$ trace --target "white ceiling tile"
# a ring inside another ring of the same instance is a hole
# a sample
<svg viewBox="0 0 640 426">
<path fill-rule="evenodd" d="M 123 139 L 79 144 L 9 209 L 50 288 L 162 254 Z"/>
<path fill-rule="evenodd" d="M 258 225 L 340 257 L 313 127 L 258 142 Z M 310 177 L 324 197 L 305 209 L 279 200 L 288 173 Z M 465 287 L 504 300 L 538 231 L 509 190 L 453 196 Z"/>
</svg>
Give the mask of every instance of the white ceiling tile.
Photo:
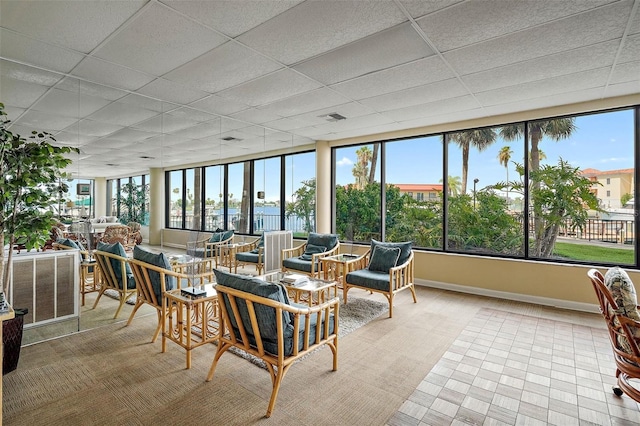
<svg viewBox="0 0 640 426">
<path fill-rule="evenodd" d="M 488 40 L 568 16 L 588 10 L 613 1 L 614 0 L 574 0 L 552 1 L 529 0 L 507 1 L 494 1 L 470 0 L 456 5 L 420 19 L 417 22 L 437 48 L 442 52 Z M 455 27 L 455 31 L 450 30 Z"/>
<path fill-rule="evenodd" d="M 95 112 L 110 103 L 110 101 L 100 98 L 53 88 L 43 97 L 33 105 L 33 109 L 39 111 L 51 114 L 58 114 L 69 117 L 78 118 L 83 118 Z"/>
<path fill-rule="evenodd" d="M 157 133 L 153 132 L 140 131 L 136 129 L 130 128 L 124 128 L 109 135 L 109 139 L 129 143 L 136 142 L 151 138 L 157 136 Z"/>
<path fill-rule="evenodd" d="M 384 115 L 394 120 L 399 122 L 442 114 L 463 110 L 480 109 L 477 102 L 471 95 L 445 99 L 433 102 L 411 106 L 384 112 Z"/>
<path fill-rule="evenodd" d="M 65 90 L 71 92 L 100 98 L 112 101 L 119 99 L 128 94 L 125 91 L 98 84 L 91 83 L 80 80 L 76 78 L 66 77 L 56 85 L 57 89 Z"/>
<path fill-rule="evenodd" d="M 270 20 L 238 37 L 239 41 L 287 65 L 306 59 L 406 21 L 406 17 L 392 1 L 356 1 L 326 0 L 324 1 L 306 1 L 284 12 Z"/>
<path fill-rule="evenodd" d="M 569 50 L 622 37 L 630 9 L 630 3 L 622 2 L 544 25 L 467 47 L 445 53 L 445 59 L 461 74 L 469 74 Z M 583 29 L 589 27 L 589 32 Z"/>
<path fill-rule="evenodd" d="M 144 11 L 96 51 L 95 56 L 158 76 L 159 76 L 199 56 L 226 41 L 226 38 L 180 15 L 157 3 L 152 3 Z"/>
<path fill-rule="evenodd" d="M 247 83 L 218 93 L 221 97 L 245 103 L 254 107 L 270 103 L 318 88 L 320 84 L 309 79 L 289 69 L 285 69 Z"/>
<path fill-rule="evenodd" d="M 2 76 L 0 79 L 0 87 L 1 101 L 6 105 L 22 108 L 28 108 L 50 88 L 40 85 L 26 82 Z"/>
<path fill-rule="evenodd" d="M 635 82 L 639 84 L 639 88 L 638 92 L 640 93 L 640 55 L 638 58 L 639 60 L 635 62 L 629 62 L 622 64 L 617 65 L 614 70 L 611 76 L 610 84 L 614 84 L 630 82 Z"/>
<path fill-rule="evenodd" d="M 565 92 L 572 92 L 583 89 L 588 89 L 605 86 L 609 73 L 609 68 L 600 68 L 602 69 L 593 70 L 551 78 L 493 90 L 485 92 L 476 93 L 477 99 L 481 102 L 483 106 L 487 106 L 541 97 L 554 95 Z"/>
<path fill-rule="evenodd" d="M 99 140 L 99 144 L 101 148 L 107 148 L 112 150 L 115 149 L 119 149 L 130 145 L 130 142 L 117 139 L 115 139 L 110 137 L 108 138 L 103 138 Z"/>
<path fill-rule="evenodd" d="M 268 105 L 269 111 L 276 113 L 282 117 L 291 116 L 347 103 L 349 99 L 339 94 L 332 90 L 325 88 L 321 88 L 285 99 Z"/>
<path fill-rule="evenodd" d="M 153 80 L 153 76 L 136 71 L 122 66 L 92 57 L 87 57 L 72 71 L 72 75 L 89 80 L 95 83 L 104 84 L 116 88 L 131 90 L 136 90 Z"/>
<path fill-rule="evenodd" d="M 330 86 L 335 90 L 351 98 L 356 100 L 384 94 L 422 85 L 455 77 L 452 71 L 438 55 L 426 58 L 373 73 L 347 81 Z"/>
<path fill-rule="evenodd" d="M 265 126 L 282 131 L 293 131 L 297 129 L 309 126 L 310 124 L 305 122 L 301 120 L 298 120 L 294 118 L 282 118 L 265 123 Z"/>
<path fill-rule="evenodd" d="M 195 1 L 171 0 L 160 0 L 165 4 L 231 37 L 235 37 L 256 26 L 274 17 L 301 2 L 303 0 L 276 0 L 240 1 L 230 0 L 213 2 L 208 0 Z"/>
<path fill-rule="evenodd" d="M 19 120 L 16 121 L 17 124 L 27 128 L 31 128 L 32 130 L 45 131 L 49 132 L 62 130 L 77 121 L 76 119 L 71 117 L 65 117 L 60 115 L 44 113 L 38 111 L 30 110 L 21 116 Z M 27 134 L 22 136 L 28 136 Z"/>
<path fill-rule="evenodd" d="M 563 75 L 612 65 L 619 42 L 614 40 L 587 47 L 577 49 L 522 62 L 469 75 L 463 76 L 462 79 L 472 92 L 485 91 Z"/>
<path fill-rule="evenodd" d="M 0 25 L 28 35 L 37 39 L 44 40 L 85 53 L 89 53 L 106 37 L 119 27 L 132 15 L 144 5 L 145 1 L 141 0 L 132 0 L 125 2 L 97 1 L 86 2 L 68 1 L 2 1 L 2 15 L 0 19 Z"/>
<path fill-rule="evenodd" d="M 119 102 L 131 105 L 158 112 L 162 112 L 166 106 L 163 102 L 155 99 L 138 94 L 127 94 L 118 100 Z M 175 107 L 173 104 L 171 107 Z"/>
<path fill-rule="evenodd" d="M 102 137 L 112 133 L 124 127 L 116 124 L 114 124 L 86 119 L 82 120 L 78 124 L 64 130 L 73 133 L 77 133 L 81 135 Z"/>
<path fill-rule="evenodd" d="M 187 87 L 181 84 L 170 81 L 160 78 L 159 78 L 137 90 L 138 93 L 178 104 L 188 104 L 194 101 L 204 98 L 209 95 L 205 92 Z"/>
<path fill-rule="evenodd" d="M 243 83 L 281 68 L 281 65 L 235 42 L 228 42 L 168 73 L 164 77 L 171 80 L 212 93 Z"/>
<path fill-rule="evenodd" d="M 452 97 L 462 96 L 468 92 L 460 82 L 456 79 L 447 80 L 383 95 L 361 100 L 360 102 L 378 111 L 384 111 L 422 104 Z"/>
<path fill-rule="evenodd" d="M 3 77 L 9 78 L 28 83 L 38 84 L 42 86 L 51 87 L 60 81 L 63 76 L 61 74 L 50 72 L 36 68 L 5 60 L 0 60 L 0 71 Z"/>
<path fill-rule="evenodd" d="M 275 113 L 268 107 L 262 108 L 251 108 L 237 113 L 231 114 L 231 117 L 241 120 L 257 124 L 263 124 L 270 121 L 276 120 L 281 118 L 281 116 Z"/>
<path fill-rule="evenodd" d="M 466 0 L 440 0 L 432 2 L 433 1 L 415 0 L 400 0 L 401 2 L 413 18 L 419 18 L 426 15 L 451 6 L 457 3 L 459 3 Z"/>
<path fill-rule="evenodd" d="M 145 121 L 140 121 L 132 125 L 134 128 L 150 132 L 169 133 L 174 133 L 178 131 L 198 124 L 198 122 L 185 117 L 165 113 L 163 114 L 158 114 Z"/>
<path fill-rule="evenodd" d="M 627 36 L 624 41 L 624 44 L 618 59 L 618 63 L 622 63 L 636 61 L 640 58 L 640 33 L 635 35 Z"/>
<path fill-rule="evenodd" d="M 376 126 L 393 123 L 393 120 L 381 114 L 373 114 L 335 122 L 327 123 L 321 125 L 315 126 L 317 130 L 325 131 L 327 134 L 356 129 L 361 129 L 372 126 Z"/>
<path fill-rule="evenodd" d="M 209 112 L 213 114 L 228 115 L 250 108 L 246 103 L 223 98 L 216 95 L 212 95 L 204 99 L 192 103 L 190 106 Z"/>
<path fill-rule="evenodd" d="M 219 122 L 220 118 L 219 116 L 202 111 L 194 108 L 186 107 L 182 107 L 180 108 L 173 109 L 169 111 L 173 116 L 186 118 L 200 122 L 207 122 L 212 125 L 216 122 Z"/>
<path fill-rule="evenodd" d="M 89 119 L 106 123 L 114 124 L 126 127 L 157 115 L 157 112 L 138 107 L 132 105 L 114 102 L 88 117 Z"/>
<path fill-rule="evenodd" d="M 607 86 L 602 96 L 608 97 L 628 95 L 630 93 L 640 93 L 640 81 L 637 80 L 624 83 L 614 84 Z"/>
<path fill-rule="evenodd" d="M 433 51 L 418 34 L 409 23 L 406 23 L 367 37 L 301 63 L 293 68 L 325 84 L 332 84 L 387 68 L 403 64 L 433 55 Z"/>
<path fill-rule="evenodd" d="M 186 128 L 181 129 L 177 131 L 178 134 L 184 137 L 192 139 L 198 139 L 211 136 L 216 136 L 220 134 L 221 130 L 219 122 L 213 122 L 209 123 L 202 123 Z"/>
<path fill-rule="evenodd" d="M 94 141 L 99 138 L 96 136 L 91 136 L 83 134 L 80 134 L 76 131 L 72 131 L 73 125 L 66 128 L 65 131 L 60 132 L 55 135 L 56 140 L 64 143 L 69 146 L 82 146 Z"/>
<path fill-rule="evenodd" d="M 11 31 L 0 28 L 0 55 L 3 57 L 27 63 L 55 71 L 64 72 L 68 72 L 83 59 L 83 55 L 69 50 L 64 49 L 17 34 Z"/>
<path fill-rule="evenodd" d="M 5 105 L 5 109 L 4 110 L 7 115 L 7 119 L 11 121 L 15 120 L 22 114 L 27 110 L 23 108 L 13 107 Z"/>
</svg>

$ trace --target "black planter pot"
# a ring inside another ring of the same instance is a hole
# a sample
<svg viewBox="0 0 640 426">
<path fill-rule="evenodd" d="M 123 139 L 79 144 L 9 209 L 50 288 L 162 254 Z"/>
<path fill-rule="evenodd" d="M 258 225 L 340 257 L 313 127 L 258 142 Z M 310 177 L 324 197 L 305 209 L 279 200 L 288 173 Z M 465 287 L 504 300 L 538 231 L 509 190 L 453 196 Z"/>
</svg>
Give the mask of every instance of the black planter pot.
<svg viewBox="0 0 640 426">
<path fill-rule="evenodd" d="M 23 333 L 24 319 L 24 315 L 28 314 L 28 309 L 15 309 L 15 317 L 8 320 L 4 320 L 2 325 L 3 329 L 3 375 L 13 371 L 17 368 L 20 352 Z"/>
</svg>

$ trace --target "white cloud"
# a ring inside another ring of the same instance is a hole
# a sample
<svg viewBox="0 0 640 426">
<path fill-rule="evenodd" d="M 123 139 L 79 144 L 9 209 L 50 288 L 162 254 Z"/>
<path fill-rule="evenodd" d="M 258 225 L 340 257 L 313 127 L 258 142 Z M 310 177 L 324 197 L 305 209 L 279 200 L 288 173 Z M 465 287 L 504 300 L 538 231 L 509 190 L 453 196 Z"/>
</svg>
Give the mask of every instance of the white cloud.
<svg viewBox="0 0 640 426">
<path fill-rule="evenodd" d="M 610 142 L 616 142 L 616 139 L 612 139 L 614 138 L 610 139 Z"/>
<path fill-rule="evenodd" d="M 336 162 L 337 166 L 346 166 L 353 165 L 353 163 L 349 158 L 345 157 L 344 157 L 340 160 Z"/>
<path fill-rule="evenodd" d="M 621 157 L 623 158 L 617 157 L 612 157 L 610 158 L 604 158 L 600 160 L 600 163 L 607 163 L 624 162 L 630 160 L 627 158 Z"/>
</svg>

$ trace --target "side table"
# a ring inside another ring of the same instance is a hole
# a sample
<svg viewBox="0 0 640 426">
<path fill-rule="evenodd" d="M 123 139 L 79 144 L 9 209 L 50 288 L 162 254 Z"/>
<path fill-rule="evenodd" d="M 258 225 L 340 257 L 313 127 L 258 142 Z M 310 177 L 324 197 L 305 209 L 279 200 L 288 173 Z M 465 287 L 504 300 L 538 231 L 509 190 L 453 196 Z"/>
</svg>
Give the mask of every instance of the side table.
<svg viewBox="0 0 640 426">
<path fill-rule="evenodd" d="M 338 282 L 340 288 L 343 288 L 343 281 L 347 274 L 355 269 L 356 262 L 361 256 L 346 254 L 339 254 L 337 255 L 329 256 L 321 258 L 320 260 L 325 281 L 331 279 Z"/>
<path fill-rule="evenodd" d="M 100 291 L 100 274 L 98 270 L 98 265 L 95 259 L 85 259 L 80 264 L 80 286 L 82 307 L 85 305 L 85 295 L 88 293 Z"/>
<path fill-rule="evenodd" d="M 292 283 L 287 282 L 284 278 L 291 274 L 280 272 L 273 272 L 257 277 L 269 282 L 276 282 L 282 284 L 293 298 L 296 303 L 305 302 L 310 306 L 322 303 L 329 300 L 333 297 L 337 297 L 337 282 L 333 280 L 324 280 L 310 277 L 305 281 L 297 285 Z"/>
<path fill-rule="evenodd" d="M 171 340 L 186 349 L 186 368 L 191 369 L 191 351 L 199 346 L 218 340 L 220 331 L 218 299 L 214 284 L 207 284 L 200 286 L 172 290 L 165 292 L 164 296 L 162 314 L 162 352 L 166 352 L 166 340 Z M 181 290 L 193 289 L 204 290 L 204 295 L 197 297 L 187 295 Z"/>
</svg>

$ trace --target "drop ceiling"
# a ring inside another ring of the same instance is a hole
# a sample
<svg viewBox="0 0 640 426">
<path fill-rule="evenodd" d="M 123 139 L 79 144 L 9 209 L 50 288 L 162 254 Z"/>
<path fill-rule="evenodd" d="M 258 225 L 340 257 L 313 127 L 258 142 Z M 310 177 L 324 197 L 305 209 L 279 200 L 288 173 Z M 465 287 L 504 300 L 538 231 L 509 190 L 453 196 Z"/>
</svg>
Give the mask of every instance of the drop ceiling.
<svg viewBox="0 0 640 426">
<path fill-rule="evenodd" d="M 71 168 L 78 177 L 117 177 L 146 172 L 151 167 L 170 167 L 301 148 L 320 140 L 334 140 L 552 106 L 640 93 L 640 0 L 351 0 L 232 0 L 24 1 L 0 0 L 0 97 L 12 122 L 11 130 L 24 136 L 35 129 L 53 132 L 58 144 L 79 147 L 81 153 Z M 345 120 L 333 120 L 328 114 L 344 115 Z"/>
</svg>

